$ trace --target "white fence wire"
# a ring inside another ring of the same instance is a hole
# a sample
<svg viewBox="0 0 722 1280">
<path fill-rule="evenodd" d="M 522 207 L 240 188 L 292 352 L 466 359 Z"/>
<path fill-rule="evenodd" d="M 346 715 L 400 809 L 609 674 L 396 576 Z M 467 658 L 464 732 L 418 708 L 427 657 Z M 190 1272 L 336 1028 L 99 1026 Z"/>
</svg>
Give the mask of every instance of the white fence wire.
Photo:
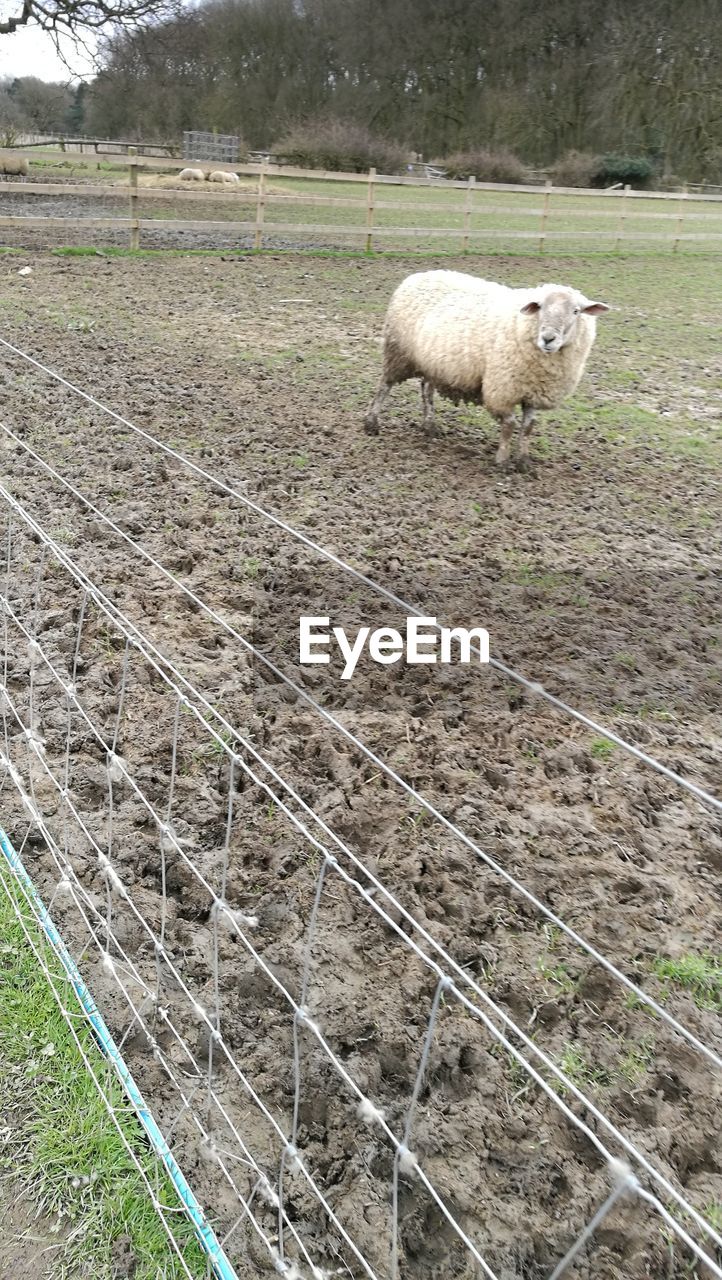
<svg viewBox="0 0 722 1280">
<path fill-rule="evenodd" d="M 410 796 L 473 852 L 552 924 L 568 936 L 638 999 L 718 1067 L 722 1067 L 722 1058 L 713 1048 L 702 1041 L 689 1029 L 682 1025 L 657 1001 L 636 984 L 613 963 L 526 888 L 522 882 L 508 872 L 384 761 L 325 708 L 312 697 L 215 610 L 134 540 L 46 462 L 12 430 L 0 421 L 0 429 L 37 463 L 95 515 L 118 537 L 218 625 L 240 643 L 243 648 L 277 676 L 365 755 L 404 792 Z M 225 728 L 255 756 L 253 746 L 235 729 L 226 723 Z M 314 820 L 321 822 L 317 815 L 305 805 L 298 795 L 291 793 L 294 799 L 305 808 Z M 327 834 L 350 856 L 350 852 L 322 822 Z M 275 780 L 286 789 L 286 784 L 274 770 Z M 213 712 L 212 704 L 206 703 L 208 712 Z M 198 696 L 198 691 L 189 686 L 191 692 Z M 42 537 L 42 529 L 37 525 L 38 534 Z"/>
<path fill-rule="evenodd" d="M 432 612 L 432 604 L 422 609 L 404 600 L 395 593 L 372 579 L 277 516 L 269 512 L 237 489 L 198 465 L 179 451 L 132 422 L 28 353 L 0 337 L 0 345 L 71 391 L 197 476 L 238 501 L 263 519 L 274 525 L 314 552 L 412 616 L 425 617 Z M 674 771 L 657 759 L 553 694 L 537 681 L 530 680 L 520 672 L 492 656 L 490 666 L 592 731 L 601 735 L 672 782 L 688 791 L 701 801 L 722 812 L 722 799 L 711 794 L 696 783 Z M 434 620 L 440 629 L 444 622 L 434 616 Z M 334 720 L 335 727 L 345 733 L 343 726 Z M 322 709 L 322 714 L 331 721 L 331 714 Z M 307 698 L 304 690 L 298 690 L 300 696 Z M 374 762 L 383 767 L 382 762 L 375 758 Z"/>
<path fill-rule="evenodd" d="M 623 1213 L 626 1229 L 646 1234 L 653 1263 L 662 1247 L 681 1251 L 681 1264 L 721 1278 L 722 1236 L 669 1172 L 604 1110 L 464 968 L 253 744 L 117 605 L 8 487 L 0 485 L 6 527 L 3 607 L 3 797 L 26 848 L 41 839 L 35 874 L 90 985 L 111 1013 L 117 1040 L 141 1077 L 150 1081 L 166 1138 L 196 1159 L 202 1193 L 240 1278 L 270 1267 L 287 1276 L 430 1276 L 422 1251 L 437 1234 L 444 1240 L 446 1274 L 501 1276 L 504 1263 L 491 1254 L 486 1230 L 497 1196 L 482 1210 L 465 1200 L 458 1166 L 463 1143 L 432 1102 L 440 1042 L 455 1038 L 479 1054 L 479 1076 L 503 1064 L 518 1073 L 515 1099 L 534 1093 L 533 1124 L 558 1146 L 555 1155 L 576 1192 L 560 1228 L 550 1226 L 544 1244 L 519 1241 L 520 1275 L 557 1279 L 587 1250 L 594 1275 L 595 1232 L 607 1215 Z M 720 1055 L 549 909 L 255 647 L 6 426 L 6 435 L 154 571 L 273 671 L 467 848 L 700 1055 L 706 1068 L 720 1065 Z M 343 1018 L 359 1013 L 330 990 L 327 975 L 343 970 L 348 919 L 362 920 L 364 1000 L 392 1005 L 413 1035 L 413 1069 L 390 1089 L 349 1045 Z M 259 842 L 259 813 L 270 804 L 304 869 L 294 933 L 283 926 L 284 890 L 278 879 L 255 905 L 248 887 Z M 406 609 L 404 602 L 15 347 L 7 347 L 286 531 Z M 164 760 L 148 760 L 141 728 L 149 717 L 166 728 Z M 618 738 L 638 758 L 716 808 L 719 800 Z M 44 626 L 49 586 L 56 601 L 60 577 L 66 605 L 50 631 Z M 502 665 L 502 669 L 597 731 L 601 727 Z M 104 695 L 97 690 L 98 649 L 110 667 Z M 580 1145 L 559 1138 L 559 1123 Z"/>
<path fill-rule="evenodd" d="M 200 692 L 186 694 L 147 652 L 135 629 L 74 566 L 71 559 L 2 487 L 0 494 L 16 519 L 9 520 L 3 604 L 5 636 L 3 694 L 5 772 L 52 855 L 57 877 L 53 897 L 69 916 L 65 894 L 76 908 L 76 919 L 64 923 L 80 952 L 93 943 L 102 975 L 113 980 L 129 1010 L 120 1048 L 137 1032 L 179 1094 L 168 1132 L 177 1133 L 185 1116 L 195 1123 L 207 1158 L 216 1163 L 243 1210 L 224 1234 L 223 1245 L 248 1221 L 279 1270 L 308 1265 L 314 1276 L 342 1256 L 352 1275 L 354 1261 L 368 1277 L 385 1274 L 376 1259 L 371 1261 L 330 1205 L 299 1147 L 299 1114 L 303 1096 L 302 1031 L 339 1076 L 360 1121 L 382 1133 L 393 1153 L 388 1231 L 393 1277 L 402 1274 L 399 1249 L 399 1180 L 419 1183 L 484 1274 L 495 1276 L 481 1249 L 452 1211 L 414 1152 L 414 1119 L 443 1000 L 467 1009 L 606 1162 L 616 1187 L 592 1221 L 611 1211 L 622 1192 L 633 1193 L 660 1214 L 684 1245 L 717 1276 L 722 1270 L 663 1204 L 566 1103 L 546 1073 L 586 1107 L 685 1217 L 722 1248 L 722 1239 L 688 1201 L 524 1033 L 473 983 L 485 1006 L 468 996 L 451 976 L 457 966 L 431 959 L 303 824 L 265 781 L 204 721 Z M 310 988 L 319 910 L 331 878 L 338 877 L 434 975 L 435 983 L 415 1080 L 398 1133 L 338 1057 L 311 1011 L 319 1001 Z M 260 922 L 226 897 L 233 836 L 236 769 L 271 799 L 322 857 L 304 944 L 300 986 L 296 998 L 250 939 Z M 287 1007 L 293 1045 L 292 1119 L 285 1125 L 262 1100 L 225 1037 L 220 958 L 222 929 L 230 929 Z M 215 877 L 208 878 L 187 851 L 191 840 L 179 836 L 173 825 L 182 710 L 229 755 L 229 776 L 224 841 Z M 168 710 L 173 736 L 167 807 L 162 810 L 142 789 L 118 749 L 122 723 L 130 708 L 134 660 L 149 663 L 172 697 Z M 206 895 L 212 930 L 212 983 L 204 1000 L 189 987 L 169 948 L 168 860 L 171 854 L 182 863 Z M 26 533 L 35 534 L 40 548 L 32 596 L 24 604 L 35 629 L 40 618 L 43 577 L 53 561 L 66 570 L 75 592 L 76 633 L 69 664 L 61 672 L 32 628 L 24 624 L 11 601 L 14 568 L 30 554 Z M 146 916 L 125 881 L 113 834 L 120 789 L 127 787 L 143 805 L 156 832 L 161 894 L 156 926 Z M 122 647 L 122 671 L 112 732 L 100 730 L 86 709 L 79 664 L 94 605 L 115 628 Z M 78 724 L 96 740 L 106 762 L 108 806 L 100 840 L 81 812 L 73 789 L 73 763 L 78 743 Z M 293 1174 L 303 1179 L 338 1236 L 331 1256 L 314 1256 L 282 1206 Z M 271 1165 L 253 1153 L 242 1135 L 244 1127 L 220 1099 L 215 1078 L 221 1059 L 275 1137 L 275 1157 Z M 44 724 L 58 705 L 65 705 L 64 749 L 53 769 Z M 149 945 L 145 964 L 129 954 L 121 939 L 131 915 Z M 277 1237 L 253 1215 L 252 1202 L 262 1192 L 278 1216 Z M 206 1031 L 205 1065 L 201 1065 L 181 1028 L 190 1021 Z M 160 1026 L 182 1053 L 185 1092 L 161 1043 Z M 43 814 L 49 787 L 62 815 L 62 841 Z M 10 686 L 21 682 L 17 664 L 10 672 L 10 659 L 21 653 L 27 662 L 26 695 L 12 696 Z M 563 1262 L 563 1270 L 587 1240 L 590 1224 L 585 1224 Z M 72 848 L 79 836 L 86 849 L 85 874 L 79 870 Z M 95 860 L 95 894 L 87 886 L 87 851 Z M 250 1186 L 239 1186 L 238 1166 L 250 1172 Z M 547 1070 L 544 1075 L 518 1047 L 519 1043 Z M 104 910 L 97 901 L 97 885 L 103 885 Z M 505 1030 L 488 1014 L 491 1008 Z"/>
<path fill-rule="evenodd" d="M 131 1162 L 139 1174 L 149 1198 L 166 1234 L 175 1276 L 184 1275 L 190 1280 L 197 1280 L 184 1257 L 183 1247 L 174 1230 L 179 1219 L 188 1213 L 188 1205 L 185 1198 L 170 1204 L 160 1185 L 160 1164 L 155 1159 L 150 1162 L 153 1182 L 149 1176 L 148 1161 L 141 1158 L 139 1145 L 131 1142 L 121 1121 L 127 1116 L 139 1119 L 147 1128 L 150 1112 L 134 1086 L 125 1105 L 119 1103 L 117 1095 L 110 1089 L 111 1065 L 124 1067 L 121 1056 L 115 1052 L 107 1057 L 104 1071 L 100 1069 L 96 1055 L 89 1055 L 87 1042 L 81 1033 L 86 1031 L 90 1022 L 96 1032 L 98 1028 L 97 1016 L 91 1018 L 87 1006 L 79 999 L 78 986 L 82 981 L 61 940 L 56 939 L 51 917 L 38 898 L 15 850 L 9 847 L 3 832 L 0 837 L 5 857 L 0 857 L 0 885 L 12 907 L 26 944 L 34 956 L 61 1013 L 69 1028 L 78 1053 Z M 0 785 L 0 797 L 7 779 L 12 779 L 26 812 L 33 813 L 32 801 L 23 789 L 21 780 L 8 758 L 0 752 L 0 764 L 4 770 Z M 34 827 L 46 837 L 48 849 L 53 850 L 53 842 L 39 814 L 34 814 L 19 847 L 23 848 Z M 58 882 L 55 895 L 74 894 L 73 882 L 64 876 Z M 115 1073 L 128 1086 L 128 1072 L 124 1069 Z M 167 1156 L 169 1151 L 164 1140 L 159 1144 Z M 82 904 L 76 899 L 77 908 L 82 912 Z"/>
</svg>

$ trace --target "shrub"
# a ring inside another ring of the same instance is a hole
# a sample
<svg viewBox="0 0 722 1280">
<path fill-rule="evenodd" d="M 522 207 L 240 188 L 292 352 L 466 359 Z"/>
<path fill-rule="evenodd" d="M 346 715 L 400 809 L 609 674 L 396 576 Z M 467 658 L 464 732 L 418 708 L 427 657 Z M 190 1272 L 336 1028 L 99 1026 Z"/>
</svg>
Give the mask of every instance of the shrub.
<svg viewBox="0 0 722 1280">
<path fill-rule="evenodd" d="M 550 175 L 554 184 L 563 187 L 592 187 L 596 180 L 602 163 L 600 158 L 592 154 L 575 150 L 569 150 L 550 167 Z"/>
<path fill-rule="evenodd" d="M 372 134 L 364 126 L 337 120 L 310 120 L 293 128 L 272 147 L 273 153 L 290 163 L 305 168 L 352 172 L 366 172 L 372 167 L 385 174 L 399 173 L 405 169 L 408 161 L 406 150 L 398 144 Z"/>
<path fill-rule="evenodd" d="M 440 167 L 445 169 L 448 177 L 456 179 L 468 179 L 471 175 L 480 181 L 496 183 L 523 183 L 527 176 L 526 169 L 518 157 L 508 150 L 502 149 L 495 151 L 487 149 L 478 149 L 453 154 L 438 162 Z"/>
<path fill-rule="evenodd" d="M 654 167 L 651 161 L 645 157 L 632 157 L 617 155 L 607 155 L 602 158 L 595 179 L 595 185 L 608 186 L 617 183 L 626 184 L 636 188 L 646 187 L 650 185 L 654 172 Z"/>
</svg>

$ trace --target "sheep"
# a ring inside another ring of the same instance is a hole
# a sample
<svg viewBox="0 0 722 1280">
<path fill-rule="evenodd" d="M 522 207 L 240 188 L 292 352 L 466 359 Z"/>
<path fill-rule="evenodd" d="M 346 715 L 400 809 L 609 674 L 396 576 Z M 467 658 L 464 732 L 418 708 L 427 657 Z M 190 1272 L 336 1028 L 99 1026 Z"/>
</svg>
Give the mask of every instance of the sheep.
<svg viewBox="0 0 722 1280">
<path fill-rule="evenodd" d="M 462 401 L 483 405 L 500 424 L 501 434 L 496 460 L 500 466 L 508 466 L 512 438 L 518 425 L 513 410 L 520 403 L 522 411 L 518 466 L 525 469 L 529 459 L 529 437 L 535 421 L 535 410 L 554 408 L 577 387 L 595 337 L 597 315 L 610 309 L 604 302 L 592 302 L 571 287 L 547 283 L 533 288 L 512 288 L 462 273 L 440 270 L 416 273 L 406 278 L 393 293 L 386 316 L 383 334 L 383 375 L 363 422 L 367 434 L 379 434 L 379 411 L 393 386 L 412 377 L 420 377 L 424 428 L 432 433 L 434 425 L 433 395 L 435 390 L 455 403 Z"/>
<path fill-rule="evenodd" d="M 179 172 L 179 179 L 183 181 L 205 181 L 205 174 L 203 170 L 199 168 L 194 168 L 186 167 Z"/>
<path fill-rule="evenodd" d="M 208 179 L 211 182 L 230 184 L 235 184 L 239 183 L 239 176 L 235 173 L 223 170 L 218 170 L 210 173 Z"/>
<path fill-rule="evenodd" d="M 0 155 L 0 174 L 11 176 L 26 177 L 29 172 L 29 164 L 27 158 L 16 155 Z"/>
</svg>

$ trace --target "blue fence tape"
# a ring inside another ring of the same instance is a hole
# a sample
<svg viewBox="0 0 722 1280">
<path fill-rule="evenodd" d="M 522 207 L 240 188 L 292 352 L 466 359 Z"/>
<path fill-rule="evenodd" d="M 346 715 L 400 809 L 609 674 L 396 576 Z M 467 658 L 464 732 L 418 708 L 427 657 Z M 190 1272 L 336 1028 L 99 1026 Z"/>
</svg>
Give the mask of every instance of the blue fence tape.
<svg viewBox="0 0 722 1280">
<path fill-rule="evenodd" d="M 152 1147 L 164 1166 L 193 1225 L 200 1244 L 212 1264 L 214 1275 L 220 1280 L 238 1280 L 237 1275 L 210 1226 L 202 1209 L 169 1148 L 129 1069 L 117 1047 L 84 981 L 22 862 L 3 829 L 0 826 L 0 847 L 13 873 L 22 884 L 34 904 L 40 924 L 69 979 L 106 1057 L 111 1061 Z"/>
</svg>

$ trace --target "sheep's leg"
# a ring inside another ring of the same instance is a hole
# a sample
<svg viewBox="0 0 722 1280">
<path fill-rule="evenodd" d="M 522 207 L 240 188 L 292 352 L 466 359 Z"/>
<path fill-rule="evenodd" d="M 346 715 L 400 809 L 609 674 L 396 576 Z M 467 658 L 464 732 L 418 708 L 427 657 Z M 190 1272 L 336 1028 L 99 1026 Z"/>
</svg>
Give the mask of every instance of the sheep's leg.
<svg viewBox="0 0 722 1280">
<path fill-rule="evenodd" d="M 529 464 L 529 437 L 536 422 L 535 409 L 529 405 L 523 402 L 522 407 L 522 415 L 521 428 L 519 442 L 519 465 L 521 469 L 525 469 Z"/>
<path fill-rule="evenodd" d="M 506 466 L 509 462 L 511 442 L 518 425 L 517 420 L 513 412 L 506 413 L 495 415 L 500 425 L 500 441 L 496 456 L 496 461 L 499 466 Z"/>
<path fill-rule="evenodd" d="M 384 375 L 381 379 L 375 395 L 367 411 L 364 421 L 364 429 L 367 434 L 376 435 L 379 433 L 379 413 L 389 394 L 394 384 Z"/>
<path fill-rule="evenodd" d="M 423 410 L 422 425 L 424 431 L 431 435 L 436 433 L 434 406 L 434 384 L 423 378 L 421 380 L 421 393 Z"/>
</svg>

